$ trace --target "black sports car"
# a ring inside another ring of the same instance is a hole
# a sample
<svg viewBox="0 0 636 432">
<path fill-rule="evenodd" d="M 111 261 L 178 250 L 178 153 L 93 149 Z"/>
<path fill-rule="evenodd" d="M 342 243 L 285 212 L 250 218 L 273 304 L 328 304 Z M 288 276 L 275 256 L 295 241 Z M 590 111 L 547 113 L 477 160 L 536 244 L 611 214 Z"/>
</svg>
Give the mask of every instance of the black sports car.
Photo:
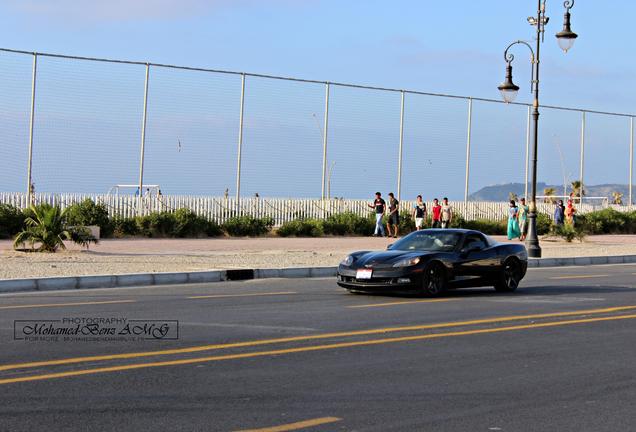
<svg viewBox="0 0 636 432">
<path fill-rule="evenodd" d="M 361 251 L 350 254 L 339 265 L 337 275 L 337 284 L 353 292 L 388 291 L 416 291 L 428 296 L 438 296 L 448 289 L 453 288 L 483 286 L 494 286 L 497 291 L 510 292 L 515 290 L 527 271 L 528 259 L 527 252 L 523 244 L 499 243 L 478 231 L 459 229 L 426 229 L 411 233 L 388 246 L 387 251 Z"/>
</svg>

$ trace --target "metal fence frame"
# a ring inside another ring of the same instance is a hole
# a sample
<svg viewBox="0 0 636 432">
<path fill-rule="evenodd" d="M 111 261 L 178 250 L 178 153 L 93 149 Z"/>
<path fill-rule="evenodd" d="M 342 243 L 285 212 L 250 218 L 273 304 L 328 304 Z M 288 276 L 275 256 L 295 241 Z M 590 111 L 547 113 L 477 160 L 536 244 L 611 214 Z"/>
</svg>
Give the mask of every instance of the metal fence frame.
<svg viewBox="0 0 636 432">
<path fill-rule="evenodd" d="M 245 96 L 245 85 L 247 77 L 254 77 L 308 83 L 321 84 L 325 86 L 324 126 L 323 137 L 321 199 L 326 200 L 325 192 L 327 173 L 329 106 L 330 86 L 336 86 L 399 93 L 401 97 L 398 152 L 397 181 L 397 198 L 401 199 L 402 156 L 404 129 L 405 101 L 406 95 L 419 95 L 467 100 L 467 126 L 464 193 L 464 202 L 468 202 L 468 195 L 470 179 L 470 166 L 473 101 L 504 104 L 505 102 L 493 99 L 401 89 L 306 79 L 242 72 L 147 62 L 65 55 L 0 48 L 0 52 L 29 55 L 33 56 L 28 154 L 27 179 L 26 191 L 28 202 L 32 201 L 32 180 L 33 134 L 35 121 L 37 69 L 37 57 L 47 57 L 111 63 L 129 64 L 145 66 L 145 83 L 141 132 L 139 175 L 139 191 L 143 189 L 143 180 L 145 144 L 149 81 L 151 68 L 166 68 L 224 74 L 237 75 L 241 77 L 241 92 L 237 150 L 236 187 L 235 205 L 238 211 L 241 205 L 241 153 L 243 141 L 243 120 Z M 628 204 L 634 204 L 633 190 L 634 140 L 634 118 L 636 114 L 619 113 L 558 106 L 542 105 L 542 108 L 565 111 L 581 112 L 580 160 L 579 179 L 582 188 L 584 181 L 585 128 L 585 114 L 589 113 L 629 118 L 629 131 L 630 135 L 629 156 Z M 526 137 L 525 192 L 527 197 L 528 174 L 529 120 Z M 529 111 L 531 105 L 526 103 L 513 102 L 512 105 L 527 106 Z M 140 212 L 142 206 L 138 204 Z"/>
</svg>

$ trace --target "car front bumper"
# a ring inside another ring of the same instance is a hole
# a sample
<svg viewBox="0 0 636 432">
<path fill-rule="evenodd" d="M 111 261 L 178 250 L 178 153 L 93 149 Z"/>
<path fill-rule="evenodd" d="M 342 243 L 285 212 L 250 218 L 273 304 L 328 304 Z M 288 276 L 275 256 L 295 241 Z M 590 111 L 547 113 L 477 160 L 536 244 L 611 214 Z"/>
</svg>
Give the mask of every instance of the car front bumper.
<svg viewBox="0 0 636 432">
<path fill-rule="evenodd" d="M 421 289 L 422 270 L 410 268 L 380 269 L 373 269 L 373 271 L 371 279 L 356 279 L 357 269 L 340 266 L 337 273 L 337 284 L 342 287 L 350 290 L 371 291 L 411 291 Z"/>
</svg>

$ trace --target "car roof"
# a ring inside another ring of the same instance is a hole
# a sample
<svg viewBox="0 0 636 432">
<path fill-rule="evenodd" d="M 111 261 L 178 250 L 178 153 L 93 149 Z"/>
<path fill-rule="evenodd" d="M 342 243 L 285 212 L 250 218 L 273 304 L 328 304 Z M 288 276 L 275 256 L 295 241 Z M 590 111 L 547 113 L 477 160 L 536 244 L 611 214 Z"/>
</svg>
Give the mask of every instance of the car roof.
<svg viewBox="0 0 636 432">
<path fill-rule="evenodd" d="M 461 234 L 468 233 L 481 233 L 478 231 L 469 229 L 457 228 L 428 228 L 426 229 L 420 230 L 419 232 L 425 231 L 432 232 L 450 232 L 463 233 Z"/>
</svg>

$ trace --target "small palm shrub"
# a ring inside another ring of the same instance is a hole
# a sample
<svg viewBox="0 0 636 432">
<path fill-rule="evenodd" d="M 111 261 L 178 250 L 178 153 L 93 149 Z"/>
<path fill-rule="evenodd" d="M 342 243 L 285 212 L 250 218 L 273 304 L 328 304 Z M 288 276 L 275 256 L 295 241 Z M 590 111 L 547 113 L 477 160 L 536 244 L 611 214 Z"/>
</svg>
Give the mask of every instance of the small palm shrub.
<svg viewBox="0 0 636 432">
<path fill-rule="evenodd" d="M 66 211 L 62 211 L 59 206 L 52 206 L 48 204 L 41 204 L 39 205 L 30 207 L 30 215 L 25 220 L 25 229 L 18 233 L 14 240 L 14 248 L 18 248 L 28 242 L 31 246 L 31 249 L 43 252 L 55 252 L 59 249 L 66 249 L 64 241 L 69 240 L 86 247 L 91 243 L 95 243 L 99 242 L 86 229 L 80 228 L 69 228 L 66 219 Z M 35 244 L 40 244 L 39 248 L 35 249 Z"/>
<path fill-rule="evenodd" d="M 585 237 L 586 233 L 585 229 L 581 226 L 574 226 L 566 224 L 564 225 L 553 225 L 553 226 L 549 234 L 563 238 L 567 243 L 571 242 L 575 238 L 582 242 Z"/>
</svg>

